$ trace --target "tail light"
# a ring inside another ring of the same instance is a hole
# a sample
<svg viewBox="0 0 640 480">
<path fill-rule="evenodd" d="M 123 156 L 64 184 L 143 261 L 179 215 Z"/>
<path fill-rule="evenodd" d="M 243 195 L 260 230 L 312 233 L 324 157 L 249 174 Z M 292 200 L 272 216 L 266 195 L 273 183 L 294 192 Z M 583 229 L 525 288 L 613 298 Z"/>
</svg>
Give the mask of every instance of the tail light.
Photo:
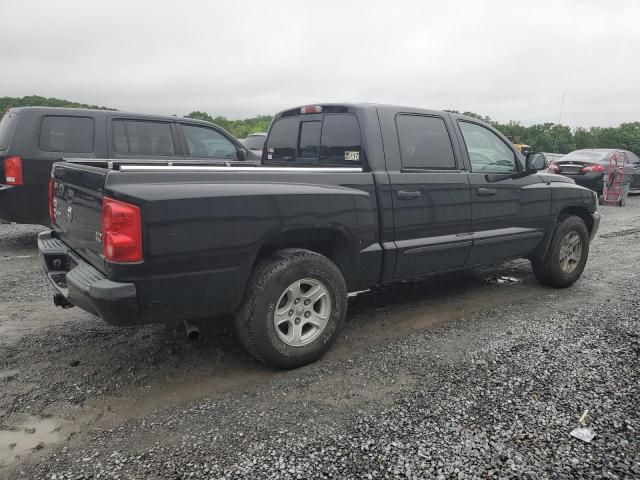
<svg viewBox="0 0 640 480">
<path fill-rule="evenodd" d="M 556 164 L 552 162 L 551 162 L 548 167 L 548 169 L 552 172 L 556 173 L 560 172 L 560 167 Z"/>
<path fill-rule="evenodd" d="M 102 213 L 102 237 L 104 257 L 108 260 L 114 262 L 137 262 L 143 260 L 141 213 L 138 206 L 104 197 Z"/>
<path fill-rule="evenodd" d="M 601 172 L 605 171 L 605 167 L 601 165 L 590 165 L 585 167 L 580 170 L 584 173 L 591 172 Z"/>
<path fill-rule="evenodd" d="M 22 157 L 12 156 L 5 158 L 4 162 L 5 178 L 8 185 L 24 185 Z"/>
<path fill-rule="evenodd" d="M 51 223 L 52 226 L 55 222 L 54 196 L 55 182 L 53 178 L 50 178 L 48 190 L 49 205 L 48 203 L 49 210 L 49 214 Z"/>
</svg>

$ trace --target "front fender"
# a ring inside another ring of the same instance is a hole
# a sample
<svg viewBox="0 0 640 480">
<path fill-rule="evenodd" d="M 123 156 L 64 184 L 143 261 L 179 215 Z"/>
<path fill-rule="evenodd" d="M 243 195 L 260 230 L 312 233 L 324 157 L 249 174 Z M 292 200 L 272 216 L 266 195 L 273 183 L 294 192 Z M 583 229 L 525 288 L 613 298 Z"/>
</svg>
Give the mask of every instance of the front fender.
<svg viewBox="0 0 640 480">
<path fill-rule="evenodd" d="M 600 216 L 598 212 L 598 201 L 596 193 L 586 188 L 577 185 L 570 179 L 565 179 L 569 181 L 555 180 L 550 183 L 552 195 L 552 214 L 550 222 L 542 242 L 530 257 L 531 261 L 541 261 L 546 257 L 552 240 L 555 234 L 560 217 L 566 214 L 571 214 L 581 216 L 589 229 L 590 237 L 592 240 L 598 229 L 600 220 Z M 566 178 L 559 175 L 551 175 L 554 177 Z"/>
</svg>

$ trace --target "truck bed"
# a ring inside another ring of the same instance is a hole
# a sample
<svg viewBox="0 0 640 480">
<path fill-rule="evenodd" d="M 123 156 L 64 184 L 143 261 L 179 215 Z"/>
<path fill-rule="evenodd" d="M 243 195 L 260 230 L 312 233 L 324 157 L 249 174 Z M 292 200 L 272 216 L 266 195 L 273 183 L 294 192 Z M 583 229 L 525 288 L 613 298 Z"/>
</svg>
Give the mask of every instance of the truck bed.
<svg viewBox="0 0 640 480">
<path fill-rule="evenodd" d="M 354 274 L 348 281 L 353 288 L 378 282 L 381 266 L 381 247 L 379 241 L 377 206 L 373 175 L 363 173 L 361 168 L 312 169 L 277 167 L 172 166 L 121 162 L 109 169 L 75 160 L 56 164 L 53 168 L 55 213 L 54 234 L 110 281 L 135 284 L 138 293 L 140 316 L 134 323 L 147 321 L 151 317 L 169 318 L 173 315 L 196 317 L 232 311 L 240 301 L 248 277 L 260 250 L 285 237 L 294 242 L 318 243 L 340 231 L 344 237 L 335 240 L 345 251 L 344 258 L 356 258 L 358 265 L 345 265 Z M 105 261 L 101 240 L 101 205 L 104 196 L 139 206 L 142 212 L 144 261 L 125 265 Z"/>
</svg>

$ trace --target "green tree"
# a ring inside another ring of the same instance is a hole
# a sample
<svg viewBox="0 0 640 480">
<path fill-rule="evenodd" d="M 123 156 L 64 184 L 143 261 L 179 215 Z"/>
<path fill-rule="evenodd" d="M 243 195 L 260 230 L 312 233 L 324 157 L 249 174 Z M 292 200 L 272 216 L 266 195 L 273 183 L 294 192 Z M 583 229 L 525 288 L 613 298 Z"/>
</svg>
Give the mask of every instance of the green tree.
<svg viewBox="0 0 640 480">
<path fill-rule="evenodd" d="M 205 121 L 213 123 L 214 119 L 208 114 L 204 112 L 196 111 L 187 114 L 185 118 L 191 118 Z"/>
<path fill-rule="evenodd" d="M 203 120 L 217 125 L 228 131 L 237 138 L 246 138 L 247 135 L 258 132 L 266 132 L 268 129 L 272 119 L 272 116 L 264 116 L 264 115 L 242 120 L 230 120 L 222 116 L 213 117 L 205 112 L 193 111 L 185 117 Z"/>
<path fill-rule="evenodd" d="M 38 96 L 26 96 L 21 98 L 13 97 L 0 97 L 0 118 L 4 115 L 8 109 L 18 107 L 35 106 L 54 107 L 77 108 L 84 108 L 108 110 L 115 110 L 106 107 L 79 103 L 61 99 L 53 98 L 49 98 Z"/>
</svg>

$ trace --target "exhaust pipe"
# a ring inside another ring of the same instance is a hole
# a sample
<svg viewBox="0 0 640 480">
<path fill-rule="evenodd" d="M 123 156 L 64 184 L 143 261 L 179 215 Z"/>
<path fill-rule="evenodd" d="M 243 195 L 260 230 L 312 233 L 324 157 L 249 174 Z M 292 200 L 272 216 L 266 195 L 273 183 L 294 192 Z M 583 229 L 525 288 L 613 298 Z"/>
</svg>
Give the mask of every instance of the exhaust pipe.
<svg viewBox="0 0 640 480">
<path fill-rule="evenodd" d="M 185 319 L 184 323 L 188 339 L 192 341 L 196 341 L 199 339 L 200 333 L 199 327 L 194 323 L 191 322 Z"/>
<path fill-rule="evenodd" d="M 67 300 L 61 293 L 55 293 L 54 296 L 53 301 L 54 305 L 60 307 L 65 308 L 65 309 L 74 307 L 74 305 Z"/>
</svg>

